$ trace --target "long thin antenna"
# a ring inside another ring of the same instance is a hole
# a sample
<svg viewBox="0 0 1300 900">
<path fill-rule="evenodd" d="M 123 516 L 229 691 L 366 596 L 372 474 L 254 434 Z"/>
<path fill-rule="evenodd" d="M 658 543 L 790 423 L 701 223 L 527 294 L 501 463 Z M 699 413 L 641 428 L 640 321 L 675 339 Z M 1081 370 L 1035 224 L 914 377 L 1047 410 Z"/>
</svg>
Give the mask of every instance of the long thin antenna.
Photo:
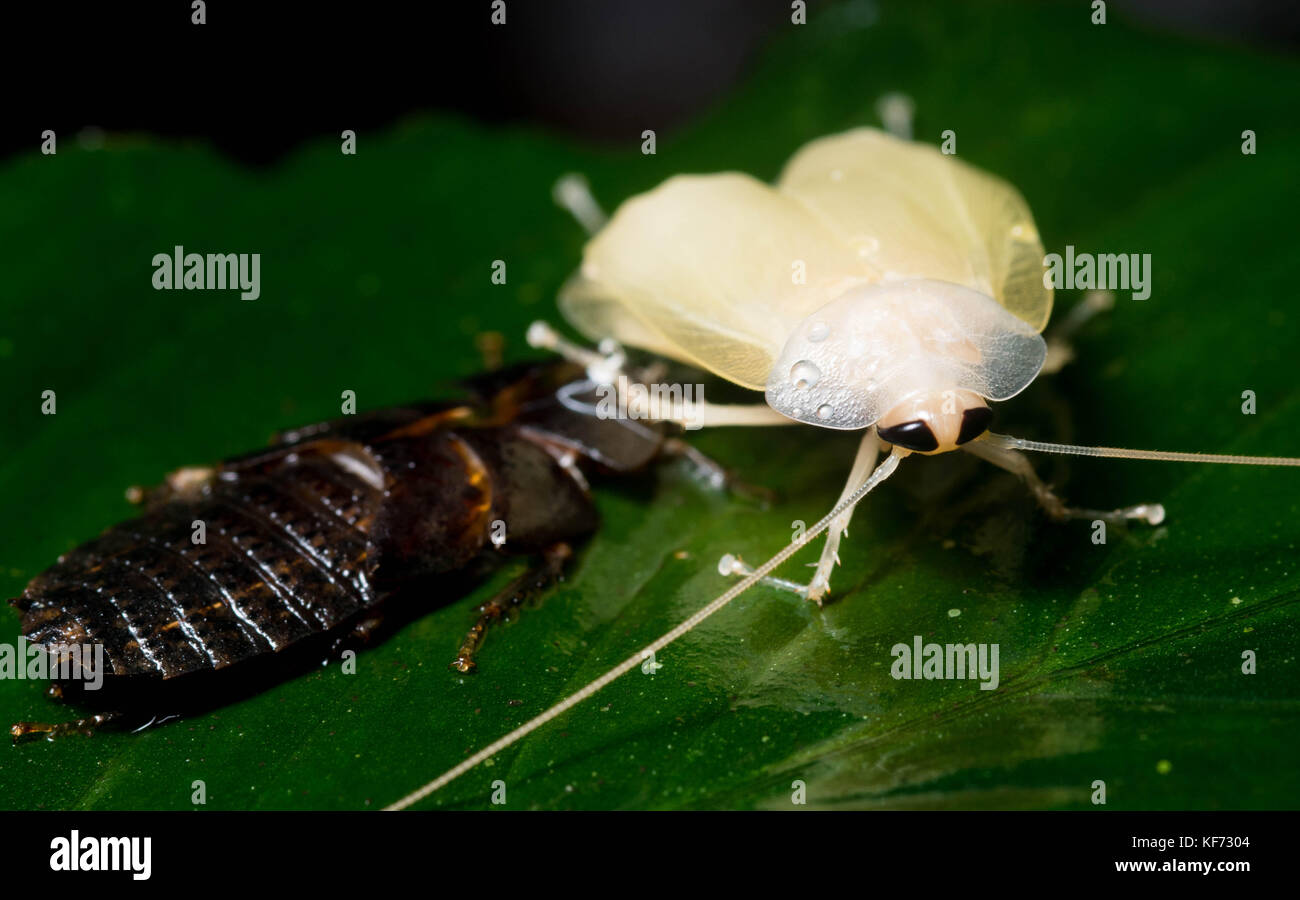
<svg viewBox="0 0 1300 900">
<path fill-rule="evenodd" d="M 900 459 L 909 452 L 897 447 L 870 475 L 859 488 L 814 525 L 742 580 L 689 618 L 637 653 L 628 658 L 568 697 L 463 761 L 421 788 L 386 807 L 385 811 L 402 810 L 421 800 L 597 692 L 622 675 L 641 665 L 649 657 L 693 629 L 759 581 L 800 549 L 825 531 L 836 518 L 853 507 L 895 470 Z"/>
<path fill-rule="evenodd" d="M 1272 466 L 1300 466 L 1300 457 L 1270 457 L 1140 450 L 1106 447 L 1090 447 L 1034 441 L 986 432 L 980 439 L 1000 448 L 1084 456 L 1180 462 Z"/>
</svg>

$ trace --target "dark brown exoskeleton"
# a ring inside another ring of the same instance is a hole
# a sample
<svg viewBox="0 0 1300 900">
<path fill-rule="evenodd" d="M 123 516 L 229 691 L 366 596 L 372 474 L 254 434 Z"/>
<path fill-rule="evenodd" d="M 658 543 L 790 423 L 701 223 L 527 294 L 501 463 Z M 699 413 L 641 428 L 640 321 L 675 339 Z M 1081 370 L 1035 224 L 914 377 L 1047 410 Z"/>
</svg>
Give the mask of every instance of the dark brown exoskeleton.
<svg viewBox="0 0 1300 900">
<path fill-rule="evenodd" d="M 363 631 L 374 622 L 380 602 L 412 584 L 423 584 L 443 603 L 449 575 L 492 563 L 508 554 L 537 556 L 536 566 L 479 608 L 479 616 L 451 666 L 468 673 L 488 625 L 561 576 L 572 542 L 591 533 L 598 523 L 584 471 L 634 472 L 665 452 L 686 451 L 701 465 L 707 464 L 659 425 L 585 414 L 579 393 L 592 387 L 577 365 L 549 362 L 482 376 L 466 384 L 472 398 L 465 403 L 396 407 L 278 434 L 269 448 L 206 468 L 181 469 L 155 490 L 133 492 L 146 511 L 63 556 L 14 599 L 26 639 L 52 653 L 67 645 L 102 645 L 106 684 L 175 683 L 275 655 L 320 634 Z M 20 722 L 10 730 L 15 738 L 90 730 L 116 716 L 111 712 L 60 724 Z"/>
</svg>

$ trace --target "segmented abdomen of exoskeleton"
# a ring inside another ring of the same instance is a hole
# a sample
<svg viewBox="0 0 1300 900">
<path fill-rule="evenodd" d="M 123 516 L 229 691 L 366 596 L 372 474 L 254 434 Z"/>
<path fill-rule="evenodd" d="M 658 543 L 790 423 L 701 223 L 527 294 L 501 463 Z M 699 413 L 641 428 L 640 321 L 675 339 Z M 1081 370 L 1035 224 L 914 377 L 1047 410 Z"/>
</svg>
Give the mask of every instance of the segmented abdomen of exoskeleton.
<svg viewBox="0 0 1300 900">
<path fill-rule="evenodd" d="M 45 645 L 103 643 L 105 659 L 113 674 L 152 674 L 170 677 L 192 671 L 222 667 L 254 655 L 283 648 L 308 635 L 328 629 L 375 601 L 367 566 L 370 550 L 368 532 L 382 502 L 383 486 L 370 480 L 353 454 L 318 452 L 308 446 L 299 452 L 284 453 L 250 467 L 222 468 L 190 498 L 178 497 L 159 504 L 139 518 L 113 526 L 96 539 L 75 549 L 32 582 L 14 604 L 24 612 L 23 631 L 30 641 Z"/>
<path fill-rule="evenodd" d="M 540 367 L 470 406 L 424 406 L 388 409 L 286 432 L 271 447 L 204 470 L 183 470 L 151 494 L 143 516 L 109 528 L 100 537 L 71 551 L 30 583 L 14 604 L 23 614 L 23 634 L 43 646 L 101 644 L 110 674 L 172 677 L 231 664 L 286 647 L 310 635 L 330 630 L 417 579 L 464 568 L 485 553 L 532 553 L 591 532 L 597 515 L 573 458 L 581 454 L 617 471 L 637 468 L 656 454 L 660 439 L 655 431 L 576 414 L 552 399 L 560 369 Z"/>
</svg>

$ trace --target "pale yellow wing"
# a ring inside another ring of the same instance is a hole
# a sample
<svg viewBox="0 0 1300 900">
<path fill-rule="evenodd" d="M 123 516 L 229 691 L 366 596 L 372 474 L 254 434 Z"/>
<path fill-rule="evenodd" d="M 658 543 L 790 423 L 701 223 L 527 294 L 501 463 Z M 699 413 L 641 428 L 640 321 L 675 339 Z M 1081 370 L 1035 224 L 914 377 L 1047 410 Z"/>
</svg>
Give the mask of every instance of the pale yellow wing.
<svg viewBox="0 0 1300 900">
<path fill-rule="evenodd" d="M 871 276 L 853 251 L 825 224 L 796 201 L 746 174 L 673 177 L 654 190 L 628 200 L 586 247 L 582 267 L 561 292 L 559 307 L 573 325 L 593 340 L 607 337 L 700 367 L 751 389 L 764 390 L 773 362 L 798 323 L 848 285 Z"/>
<path fill-rule="evenodd" d="M 876 129 L 862 128 L 809 142 L 788 162 L 776 186 L 782 194 L 796 199 L 838 237 L 857 250 L 875 272 L 874 280 L 926 279 L 952 282 L 989 294 L 1014 315 L 1041 332 L 1051 313 L 1052 291 L 1043 284 L 1044 251 L 1027 204 L 1014 187 L 928 145 L 898 139 Z"/>
</svg>

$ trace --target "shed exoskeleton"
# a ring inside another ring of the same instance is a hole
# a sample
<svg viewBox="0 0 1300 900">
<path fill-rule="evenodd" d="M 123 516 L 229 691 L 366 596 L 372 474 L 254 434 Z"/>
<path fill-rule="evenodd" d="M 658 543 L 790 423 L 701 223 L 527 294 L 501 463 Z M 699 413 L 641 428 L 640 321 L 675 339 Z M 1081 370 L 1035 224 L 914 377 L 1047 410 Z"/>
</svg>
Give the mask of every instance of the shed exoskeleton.
<svg viewBox="0 0 1300 900">
<path fill-rule="evenodd" d="M 588 490 L 588 473 L 632 473 L 685 447 L 661 424 L 589 416 L 574 410 L 589 384 L 579 366 L 553 362 L 526 365 L 468 380 L 468 401 L 395 407 L 285 431 L 268 448 L 210 466 L 180 469 L 156 489 L 128 491 L 144 512 L 65 554 L 10 602 L 20 611 L 25 639 L 53 654 L 70 645 L 102 645 L 108 696 L 121 703 L 144 697 L 162 682 L 178 687 L 232 674 L 268 657 L 282 655 L 318 636 L 369 632 L 389 599 L 406 590 L 415 604 L 442 604 L 458 597 L 457 574 L 477 573 L 511 555 L 536 557 L 535 566 L 484 605 L 451 665 L 468 673 L 488 626 L 560 577 L 574 544 L 597 528 L 597 515 Z M 107 723 L 134 725 L 120 710 L 107 709 L 84 719 L 61 723 L 19 722 L 11 728 L 14 738 L 88 731 Z M 144 721 L 173 713 L 172 708 L 139 710 Z M 93 701 L 97 696 L 78 690 L 77 699 Z M 78 685 L 75 676 L 54 692 Z"/>
</svg>

